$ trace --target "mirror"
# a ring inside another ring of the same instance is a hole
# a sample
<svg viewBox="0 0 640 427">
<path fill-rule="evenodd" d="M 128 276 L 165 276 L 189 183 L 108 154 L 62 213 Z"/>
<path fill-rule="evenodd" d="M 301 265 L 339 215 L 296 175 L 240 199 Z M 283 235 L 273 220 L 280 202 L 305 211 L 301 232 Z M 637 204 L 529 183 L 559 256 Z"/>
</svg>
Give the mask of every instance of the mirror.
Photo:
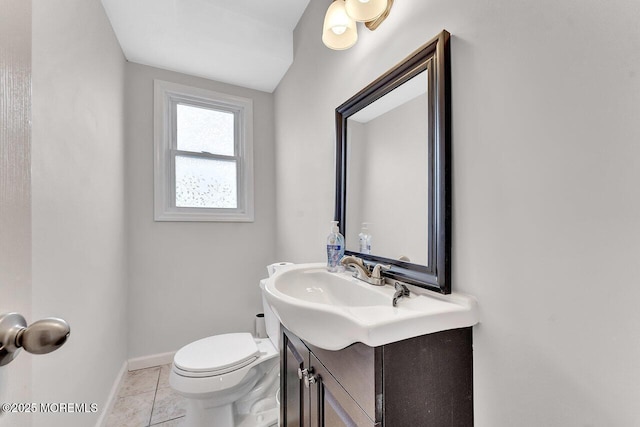
<svg viewBox="0 0 640 427">
<path fill-rule="evenodd" d="M 428 112 L 427 69 L 392 91 L 347 118 L 347 194 L 345 231 L 346 249 L 354 252 L 371 253 L 389 258 L 407 257 L 413 264 L 428 265 L 428 155 L 427 151 L 428 131 Z M 360 232 L 368 237 L 361 247 Z M 383 195 L 393 195 L 393 204 Z"/>
<path fill-rule="evenodd" d="M 449 33 L 445 30 L 336 109 L 337 149 L 336 188 L 336 218 L 346 241 L 346 253 L 360 257 L 368 264 L 389 264 L 392 268 L 384 273 L 388 277 L 446 294 L 451 292 L 450 279 L 450 237 L 451 233 L 450 158 Z"/>
</svg>

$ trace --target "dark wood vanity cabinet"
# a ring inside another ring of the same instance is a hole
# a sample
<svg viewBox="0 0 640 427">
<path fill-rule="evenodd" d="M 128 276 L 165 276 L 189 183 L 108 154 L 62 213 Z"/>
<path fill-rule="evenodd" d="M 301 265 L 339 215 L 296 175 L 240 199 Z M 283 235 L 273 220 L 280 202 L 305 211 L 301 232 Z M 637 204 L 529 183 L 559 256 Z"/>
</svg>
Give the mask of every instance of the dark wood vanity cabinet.
<svg viewBox="0 0 640 427">
<path fill-rule="evenodd" d="M 473 426 L 472 340 L 471 328 L 462 328 L 421 336 L 373 348 L 357 343 L 338 351 L 330 351 L 311 346 L 283 327 L 281 361 L 281 427 L 329 427 L 356 426 L 413 427 L 422 426 L 445 427 L 464 427 Z"/>
</svg>

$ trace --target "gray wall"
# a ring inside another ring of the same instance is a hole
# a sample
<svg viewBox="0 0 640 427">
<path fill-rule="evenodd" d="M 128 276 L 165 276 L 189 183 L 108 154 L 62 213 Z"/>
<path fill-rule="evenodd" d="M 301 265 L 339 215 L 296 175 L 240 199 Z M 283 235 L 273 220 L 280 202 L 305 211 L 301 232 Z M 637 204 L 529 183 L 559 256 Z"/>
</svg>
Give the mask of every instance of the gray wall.
<svg viewBox="0 0 640 427">
<path fill-rule="evenodd" d="M 126 358 L 126 253 L 124 197 L 124 165 L 123 110 L 124 58 L 99 0 L 33 0 L 33 143 L 32 147 L 33 271 L 33 313 L 30 320 L 51 316 L 63 317 L 71 324 L 71 337 L 63 348 L 46 356 L 33 356 L 33 402 L 96 402 L 101 410 L 114 381 Z M 95 423 L 98 414 L 39 414 L 34 425 L 51 426 L 86 426 Z"/>
<path fill-rule="evenodd" d="M 324 243 L 334 208 L 334 108 L 446 27 L 452 34 L 453 182 L 453 290 L 478 296 L 482 322 L 474 328 L 476 425 L 480 427 L 537 426 L 627 426 L 640 424 L 636 403 L 640 390 L 640 348 L 638 337 L 640 286 L 640 198 L 638 193 L 640 146 L 640 34 L 637 30 L 640 14 L 636 1 L 601 2 L 593 0 L 539 1 L 462 1 L 409 0 L 395 2 L 389 18 L 373 33 L 359 26 L 360 40 L 354 48 L 340 53 L 324 48 L 319 38 L 326 2 L 311 2 L 296 30 L 295 62 L 275 92 L 278 232 L 278 258 L 296 261 L 323 261 Z"/>
<path fill-rule="evenodd" d="M 129 358 L 174 351 L 194 340 L 215 334 L 240 331 L 252 331 L 254 315 L 262 310 L 258 283 L 266 274 L 265 266 L 275 260 L 275 199 L 273 95 L 128 62 L 126 71 L 127 203 L 129 259 Z M 255 223 L 186 222 L 153 222 L 153 78 L 249 98 L 254 102 L 254 147 Z"/>
</svg>

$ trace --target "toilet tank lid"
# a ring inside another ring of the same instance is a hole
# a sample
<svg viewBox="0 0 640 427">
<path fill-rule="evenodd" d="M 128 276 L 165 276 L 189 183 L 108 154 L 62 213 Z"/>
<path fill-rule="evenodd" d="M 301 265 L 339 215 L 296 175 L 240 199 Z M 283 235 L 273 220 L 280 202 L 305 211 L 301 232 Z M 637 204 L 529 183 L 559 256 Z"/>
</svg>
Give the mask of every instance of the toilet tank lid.
<svg viewBox="0 0 640 427">
<path fill-rule="evenodd" d="M 202 372 L 218 370 L 232 367 L 243 363 L 259 355 L 259 351 L 253 336 L 249 333 L 232 333 L 208 337 L 189 344 L 179 350 L 174 357 L 174 364 L 179 368 L 187 371 L 196 372 Z"/>
</svg>

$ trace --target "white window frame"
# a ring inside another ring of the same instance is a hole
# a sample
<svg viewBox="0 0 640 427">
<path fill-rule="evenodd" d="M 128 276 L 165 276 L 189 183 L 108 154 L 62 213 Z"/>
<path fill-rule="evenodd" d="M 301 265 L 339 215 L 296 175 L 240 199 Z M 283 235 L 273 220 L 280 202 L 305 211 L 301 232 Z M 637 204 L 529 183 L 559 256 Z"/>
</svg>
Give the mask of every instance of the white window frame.
<svg viewBox="0 0 640 427">
<path fill-rule="evenodd" d="M 232 222 L 254 222 L 253 141 L 253 101 L 249 99 L 160 80 L 154 80 L 154 220 L 159 221 L 209 221 Z M 178 103 L 182 104 L 233 112 L 235 116 L 236 152 L 235 158 L 237 166 L 237 209 L 213 208 L 175 207 L 175 156 L 184 154 L 200 158 L 214 158 L 227 157 L 202 153 L 194 154 L 177 150 L 176 135 L 176 107 Z"/>
</svg>

